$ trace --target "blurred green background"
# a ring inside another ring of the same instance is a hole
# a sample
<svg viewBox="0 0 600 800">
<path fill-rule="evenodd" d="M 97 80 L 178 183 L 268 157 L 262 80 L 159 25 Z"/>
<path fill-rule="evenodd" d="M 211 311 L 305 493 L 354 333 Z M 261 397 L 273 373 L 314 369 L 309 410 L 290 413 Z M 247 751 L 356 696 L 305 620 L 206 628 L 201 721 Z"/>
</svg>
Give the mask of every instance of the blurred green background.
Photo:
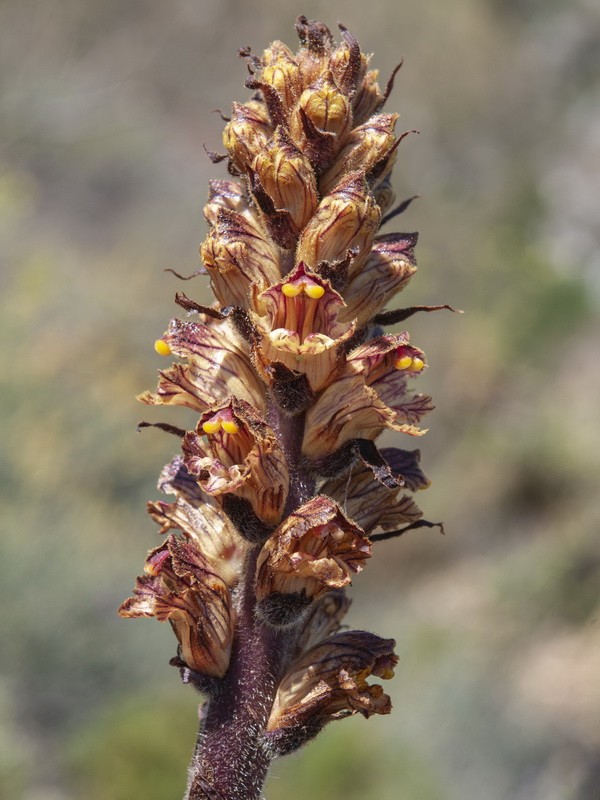
<svg viewBox="0 0 600 800">
<path fill-rule="evenodd" d="M 208 177 L 225 177 L 225 167 L 209 163 L 202 146 L 221 151 L 222 120 L 211 111 L 248 98 L 237 48 L 249 44 L 257 54 L 276 37 L 295 47 L 294 19 L 300 12 L 334 26 L 339 18 L 354 32 L 383 78 L 405 57 L 388 110 L 401 110 L 400 128 L 422 130 L 403 141 L 393 179 L 398 198 L 422 194 L 392 229 L 420 230 L 419 272 L 401 300 L 406 304 L 449 302 L 467 313 L 422 315 L 409 320 L 412 341 L 427 352 L 431 367 L 419 383 L 437 401 L 428 436 L 419 442 L 433 487 L 419 498 L 428 518 L 445 520 L 447 536 L 426 530 L 377 547 L 379 554 L 355 583 L 349 623 L 397 639 L 402 662 L 390 690 L 396 710 L 390 717 L 336 723 L 299 755 L 275 764 L 265 793 L 268 800 L 573 800 L 600 798 L 600 453 L 599 406 L 600 6 L 593 0 L 416 0 L 352 3 L 276 0 L 5 0 L 0 3 L 0 106 L 1 366 L 2 532 L 0 539 L 0 797 L 10 800 L 169 800 L 181 797 L 196 727 L 196 698 L 167 663 L 175 644 L 167 626 L 115 616 L 158 535 L 143 506 L 156 495 L 156 476 L 178 443 L 157 431 L 135 432 L 139 418 L 187 424 L 186 414 L 140 407 L 132 397 L 155 384 L 155 369 L 163 365 L 151 346 L 175 311 L 171 298 L 181 285 L 165 268 L 192 273 L 206 226 L 201 215 Z M 192 297 L 207 301 L 205 277 L 183 286 Z"/>
</svg>

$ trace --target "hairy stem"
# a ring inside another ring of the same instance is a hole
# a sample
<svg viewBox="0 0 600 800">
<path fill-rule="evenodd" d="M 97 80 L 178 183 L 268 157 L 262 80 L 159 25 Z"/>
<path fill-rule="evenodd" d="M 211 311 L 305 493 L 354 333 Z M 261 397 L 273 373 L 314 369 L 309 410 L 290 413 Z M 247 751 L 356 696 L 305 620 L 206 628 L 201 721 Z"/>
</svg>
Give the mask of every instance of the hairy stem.
<svg viewBox="0 0 600 800">
<path fill-rule="evenodd" d="M 255 593 L 254 582 L 259 545 L 249 551 L 236 605 L 237 623 L 229 669 L 218 689 L 203 710 L 197 744 L 190 768 L 188 785 L 184 800 L 255 800 L 259 797 L 272 757 L 262 748 L 261 735 L 267 724 L 278 684 L 284 672 L 298 634 L 294 630 L 276 631 L 261 623 L 255 615 Z M 304 425 L 304 415 L 288 418 L 272 403 L 270 407 L 269 420 L 279 439 L 287 459 L 291 482 L 285 516 L 310 498 L 314 491 L 314 479 L 298 468 Z"/>
</svg>

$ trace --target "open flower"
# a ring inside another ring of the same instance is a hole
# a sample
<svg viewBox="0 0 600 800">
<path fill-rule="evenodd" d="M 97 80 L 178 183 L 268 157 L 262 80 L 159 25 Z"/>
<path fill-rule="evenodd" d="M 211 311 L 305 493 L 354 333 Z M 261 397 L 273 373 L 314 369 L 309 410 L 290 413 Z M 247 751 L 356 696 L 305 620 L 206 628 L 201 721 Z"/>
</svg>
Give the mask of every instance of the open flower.
<svg viewBox="0 0 600 800">
<path fill-rule="evenodd" d="M 234 616 L 228 589 L 221 577 L 210 569 L 207 562 L 197 548 L 176 538 L 172 533 L 165 544 L 150 552 L 146 564 L 146 574 L 137 579 L 133 597 L 124 602 L 118 612 L 123 617 L 154 616 L 160 621 L 169 620 L 179 641 L 182 657 L 189 668 L 203 675 L 222 678 L 228 666 L 234 627 Z"/>
<path fill-rule="evenodd" d="M 384 679 L 392 678 L 398 658 L 394 653 L 395 642 L 363 631 L 348 631 L 332 636 L 310 650 L 294 663 L 280 684 L 269 719 L 265 739 L 266 744 L 279 754 L 289 753 L 313 737 L 329 722 L 359 713 L 367 718 L 374 714 L 388 714 L 391 710 L 391 700 L 379 684 L 369 685 L 366 679 L 372 675 Z"/>
<path fill-rule="evenodd" d="M 248 348 L 229 319 L 221 321 L 210 320 L 210 325 L 175 319 L 170 324 L 169 329 L 159 341 L 164 347 L 161 351 L 167 355 L 172 353 L 186 360 L 186 364 L 176 363 L 161 372 L 156 393 L 145 392 L 137 398 L 145 403 L 153 405 L 182 405 L 201 412 L 225 402 L 233 395 L 249 403 L 260 410 L 265 410 L 266 400 L 264 385 L 253 368 L 248 353 Z"/>
<path fill-rule="evenodd" d="M 250 405 L 241 400 L 233 399 L 226 405 L 205 413 L 201 416 L 195 433 L 187 432 L 183 442 L 184 463 L 189 472 L 196 476 L 203 490 L 223 502 L 227 495 L 232 495 L 246 502 L 257 517 L 269 526 L 279 523 L 286 499 L 289 485 L 289 477 L 283 452 L 272 430 Z"/>
<path fill-rule="evenodd" d="M 334 379 L 340 359 L 342 346 L 353 334 L 354 326 L 348 323 L 342 324 L 337 321 L 338 312 L 345 305 L 342 297 L 332 288 L 330 283 L 308 270 L 301 261 L 294 271 L 270 288 L 258 295 L 254 305 L 258 311 L 252 316 L 262 336 L 261 353 L 263 363 L 280 362 L 289 368 L 304 372 L 312 389 L 317 392 Z"/>
<path fill-rule="evenodd" d="M 422 351 L 408 344 L 408 335 L 404 333 L 374 339 L 357 348 L 348 355 L 345 369 L 336 382 L 325 390 L 307 414 L 307 424 L 302 451 L 310 458 L 319 458 L 338 449 L 354 438 L 374 439 L 386 428 L 416 436 L 422 436 L 426 431 L 419 428 L 417 424 L 433 407 L 429 395 L 410 393 L 407 379 L 421 373 L 425 367 L 425 358 Z"/>
<path fill-rule="evenodd" d="M 365 560 L 370 557 L 370 543 L 359 526 L 348 519 L 337 504 L 327 497 L 317 496 L 289 515 L 263 546 L 257 561 L 256 595 L 263 614 L 269 621 L 273 620 L 280 604 L 289 610 L 291 597 L 298 601 L 293 607 L 300 609 L 329 591 L 347 586 L 351 581 L 352 576 L 363 569 Z M 295 621 L 295 615 L 290 612 L 288 621 Z"/>
</svg>

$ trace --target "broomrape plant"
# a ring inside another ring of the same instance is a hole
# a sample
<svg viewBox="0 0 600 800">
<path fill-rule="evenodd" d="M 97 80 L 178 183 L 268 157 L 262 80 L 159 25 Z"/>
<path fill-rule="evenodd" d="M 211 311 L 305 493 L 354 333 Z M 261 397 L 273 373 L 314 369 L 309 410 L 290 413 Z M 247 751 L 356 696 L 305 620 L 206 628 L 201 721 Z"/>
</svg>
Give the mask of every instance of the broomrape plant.
<svg viewBox="0 0 600 800">
<path fill-rule="evenodd" d="M 414 274 L 416 233 L 379 233 L 380 227 L 406 208 L 408 200 L 389 212 L 393 204 L 390 175 L 401 139 L 393 134 L 398 114 L 382 112 L 395 75 L 382 92 L 354 36 L 342 24 L 339 46 L 326 26 L 299 16 L 296 26 L 301 45 L 296 55 L 277 40 L 258 58 L 245 48 L 252 99 L 234 105 L 223 135 L 227 155 L 209 154 L 215 163 L 226 159 L 231 180 L 211 180 L 205 214 L 211 229 L 201 248 L 203 272 L 208 273 L 216 302 L 204 307 L 178 292 L 176 302 L 188 313 L 185 319 L 174 319 L 155 346 L 159 354 L 179 359 L 161 372 L 157 390 L 139 397 L 146 404 L 187 406 L 200 414 L 196 428 L 188 432 L 163 423 L 156 426 L 182 437 L 181 452 L 163 469 L 158 488 L 176 500 L 149 503 L 149 512 L 167 536 L 147 557 L 144 572 L 118 613 L 125 617 L 149 616 L 170 623 L 178 640 L 177 656 L 170 661 L 204 697 L 199 734 L 185 796 L 186 800 L 252 800 L 258 797 L 272 759 L 292 752 L 316 736 L 329 721 L 355 715 L 389 714 L 391 699 L 371 678 L 390 679 L 397 662 L 394 640 L 340 627 L 350 602 L 343 591 L 371 558 L 373 543 L 431 523 L 424 521 L 411 493 L 428 486 L 416 450 L 377 447 L 374 440 L 387 429 L 413 437 L 421 436 L 420 419 L 432 409 L 431 398 L 412 389 L 413 380 L 427 367 L 424 353 L 409 342 L 408 333 L 384 334 L 384 326 L 448 305 L 383 310 Z"/>
</svg>

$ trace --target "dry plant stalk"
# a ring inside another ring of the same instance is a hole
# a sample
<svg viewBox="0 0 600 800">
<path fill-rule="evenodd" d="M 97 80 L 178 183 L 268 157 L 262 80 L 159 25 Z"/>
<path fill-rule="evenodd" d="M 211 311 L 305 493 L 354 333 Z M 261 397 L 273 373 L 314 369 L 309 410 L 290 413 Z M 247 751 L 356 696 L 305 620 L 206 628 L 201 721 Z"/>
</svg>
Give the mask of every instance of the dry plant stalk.
<svg viewBox="0 0 600 800">
<path fill-rule="evenodd" d="M 205 215 L 211 227 L 200 253 L 217 302 L 203 307 L 179 292 L 175 301 L 197 320 L 175 319 L 156 345 L 157 352 L 181 359 L 161 372 L 158 389 L 139 398 L 145 403 L 187 406 L 200 414 L 196 430 L 157 425 L 182 437 L 181 453 L 163 469 L 158 488 L 176 498 L 174 502 L 150 502 L 149 511 L 168 538 L 148 555 L 143 575 L 118 613 L 125 617 L 147 616 L 169 621 L 179 641 L 178 654 L 171 662 L 204 695 L 199 736 L 189 773 L 186 800 L 251 800 L 259 796 L 271 759 L 294 751 L 316 736 L 329 721 L 360 713 L 365 717 L 391 712 L 390 697 L 368 678 L 390 679 L 397 661 L 393 641 L 368 632 L 340 629 L 350 602 L 343 591 L 371 557 L 372 543 L 426 525 L 411 493 L 429 485 L 419 465 L 419 451 L 376 447 L 375 440 L 386 428 L 414 437 L 425 433 L 417 424 L 432 407 L 430 396 L 413 392 L 411 381 L 425 369 L 425 355 L 402 333 L 385 335 L 382 329 L 429 307 L 382 310 L 414 274 L 416 233 L 377 233 L 381 226 L 405 208 L 407 201 L 394 209 L 389 177 L 401 139 L 393 134 L 398 114 L 382 112 L 395 76 L 382 93 L 354 36 L 340 24 L 341 43 L 337 47 L 327 26 L 301 17 L 295 23 L 301 46 L 295 55 L 277 40 L 258 59 L 247 49 L 239 53 L 247 60 L 252 100 L 235 104 L 223 136 L 228 155 L 209 154 L 214 162 L 226 159 L 232 180 L 212 180 Z"/>
</svg>

